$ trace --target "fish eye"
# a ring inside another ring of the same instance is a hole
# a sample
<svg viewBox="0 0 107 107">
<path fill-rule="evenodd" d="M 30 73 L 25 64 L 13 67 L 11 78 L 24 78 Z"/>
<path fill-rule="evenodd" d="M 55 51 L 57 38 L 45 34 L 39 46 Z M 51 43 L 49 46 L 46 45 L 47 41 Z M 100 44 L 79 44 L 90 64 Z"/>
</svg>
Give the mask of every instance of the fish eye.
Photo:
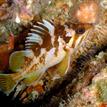
<svg viewBox="0 0 107 107">
<path fill-rule="evenodd" d="M 83 27 L 78 28 L 76 30 L 76 34 L 83 34 L 85 32 L 85 28 Z"/>
</svg>

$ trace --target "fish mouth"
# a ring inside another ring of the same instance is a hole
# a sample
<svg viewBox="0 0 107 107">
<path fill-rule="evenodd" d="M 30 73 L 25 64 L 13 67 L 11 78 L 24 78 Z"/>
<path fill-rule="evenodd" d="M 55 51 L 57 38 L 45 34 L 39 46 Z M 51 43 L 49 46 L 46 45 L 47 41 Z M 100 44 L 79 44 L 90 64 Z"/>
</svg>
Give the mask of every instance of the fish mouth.
<svg viewBox="0 0 107 107">
<path fill-rule="evenodd" d="M 87 37 L 88 35 L 89 37 L 89 32 L 92 30 L 93 26 L 92 24 L 76 24 L 78 25 L 73 25 L 72 28 L 75 33 L 73 34 L 67 45 L 68 46 L 71 48 L 75 49 L 76 48 L 82 44 L 85 40 Z"/>
<path fill-rule="evenodd" d="M 83 40 L 84 42 L 87 37 L 89 33 L 89 30 L 87 31 L 82 35 L 80 36 L 75 35 L 74 38 L 74 40 L 72 46 L 75 48 L 79 46 L 81 46 L 79 45 L 83 43 Z"/>
</svg>

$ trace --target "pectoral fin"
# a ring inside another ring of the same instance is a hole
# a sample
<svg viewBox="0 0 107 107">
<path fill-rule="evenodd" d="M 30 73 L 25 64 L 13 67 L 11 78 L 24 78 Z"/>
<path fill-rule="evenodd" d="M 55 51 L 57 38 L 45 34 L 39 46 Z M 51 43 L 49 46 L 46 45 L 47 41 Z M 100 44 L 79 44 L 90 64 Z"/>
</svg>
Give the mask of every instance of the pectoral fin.
<svg viewBox="0 0 107 107">
<path fill-rule="evenodd" d="M 68 69 L 70 62 L 70 56 L 69 52 L 67 52 L 65 58 L 64 57 L 63 61 L 60 61 L 62 62 L 57 65 L 57 69 L 58 73 L 62 76 L 65 74 Z"/>
</svg>

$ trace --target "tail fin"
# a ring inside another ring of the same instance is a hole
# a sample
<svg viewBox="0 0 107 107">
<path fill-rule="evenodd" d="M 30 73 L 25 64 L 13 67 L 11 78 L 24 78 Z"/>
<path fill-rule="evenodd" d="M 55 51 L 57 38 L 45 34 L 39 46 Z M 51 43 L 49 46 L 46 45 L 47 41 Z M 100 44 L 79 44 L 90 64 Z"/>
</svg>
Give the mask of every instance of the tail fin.
<svg viewBox="0 0 107 107">
<path fill-rule="evenodd" d="M 3 91 L 6 95 L 10 95 L 8 94 L 11 93 L 15 87 L 17 83 L 14 79 L 13 81 L 12 74 L 0 74 L 0 87 L 1 91 Z"/>
</svg>

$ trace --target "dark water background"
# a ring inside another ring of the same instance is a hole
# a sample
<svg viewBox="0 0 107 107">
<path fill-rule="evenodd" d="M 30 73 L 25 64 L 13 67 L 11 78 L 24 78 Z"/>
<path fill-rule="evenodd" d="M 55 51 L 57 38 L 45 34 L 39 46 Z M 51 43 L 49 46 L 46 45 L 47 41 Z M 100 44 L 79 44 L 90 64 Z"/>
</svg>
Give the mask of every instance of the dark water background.
<svg viewBox="0 0 107 107">
<path fill-rule="evenodd" d="M 0 92 L 0 107 L 39 107 L 39 105 L 38 105 L 34 102 L 27 104 L 23 104 L 17 99 L 19 98 L 17 98 L 13 100 L 12 101 L 12 96 L 10 95 L 11 96 L 6 96 L 4 93 Z"/>
</svg>

